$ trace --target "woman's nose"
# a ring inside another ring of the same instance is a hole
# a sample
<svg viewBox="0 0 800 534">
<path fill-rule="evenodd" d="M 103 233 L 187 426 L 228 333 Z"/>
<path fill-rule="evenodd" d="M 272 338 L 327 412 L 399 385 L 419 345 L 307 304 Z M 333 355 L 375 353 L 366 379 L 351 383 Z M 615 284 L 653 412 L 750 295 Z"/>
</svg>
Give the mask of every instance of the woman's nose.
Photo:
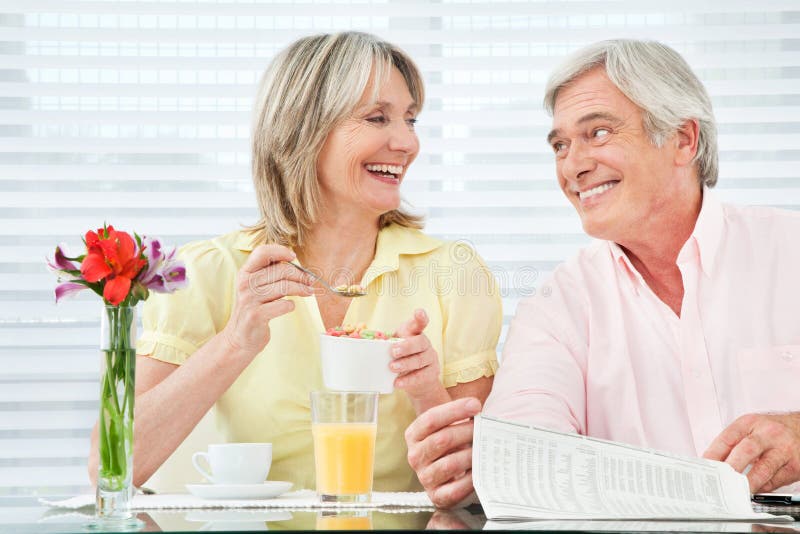
<svg viewBox="0 0 800 534">
<path fill-rule="evenodd" d="M 419 147 L 419 141 L 417 135 L 412 126 L 404 120 L 402 121 L 396 121 L 391 130 L 389 142 L 389 149 L 399 151 L 406 153 L 414 153 L 418 151 Z"/>
</svg>

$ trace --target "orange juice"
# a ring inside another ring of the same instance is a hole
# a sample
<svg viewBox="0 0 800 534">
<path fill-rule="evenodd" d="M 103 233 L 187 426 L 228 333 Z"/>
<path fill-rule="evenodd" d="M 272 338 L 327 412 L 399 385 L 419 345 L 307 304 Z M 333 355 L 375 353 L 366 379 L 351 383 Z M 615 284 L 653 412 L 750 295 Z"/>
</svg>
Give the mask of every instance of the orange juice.
<svg viewBox="0 0 800 534">
<path fill-rule="evenodd" d="M 367 495 L 371 493 L 373 475 L 375 442 L 377 425 L 373 423 L 313 423 L 312 429 L 315 451 L 316 477 L 317 492 L 322 495 L 340 496 L 349 495 Z"/>
<path fill-rule="evenodd" d="M 324 512 L 317 515 L 316 530 L 372 530 L 372 526 L 371 515 L 367 512 L 344 512 L 332 513 Z"/>
</svg>

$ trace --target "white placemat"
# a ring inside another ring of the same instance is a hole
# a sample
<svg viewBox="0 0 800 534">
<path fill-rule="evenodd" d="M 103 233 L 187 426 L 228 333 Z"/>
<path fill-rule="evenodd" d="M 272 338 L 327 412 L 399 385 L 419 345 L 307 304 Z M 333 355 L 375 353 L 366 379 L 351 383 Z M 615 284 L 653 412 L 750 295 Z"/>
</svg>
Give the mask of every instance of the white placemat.
<svg viewBox="0 0 800 534">
<path fill-rule="evenodd" d="M 188 494 L 177 494 L 135 495 L 132 504 L 132 510 L 167 509 L 244 508 L 320 509 L 351 508 L 402 508 L 404 512 L 413 509 L 434 509 L 433 504 L 424 492 L 373 492 L 371 503 L 321 503 L 313 490 L 301 490 L 287 493 L 276 498 L 243 500 L 237 499 L 204 499 Z M 95 504 L 95 495 L 81 495 L 60 501 L 51 501 L 43 498 L 38 501 L 50 507 L 75 510 Z"/>
</svg>

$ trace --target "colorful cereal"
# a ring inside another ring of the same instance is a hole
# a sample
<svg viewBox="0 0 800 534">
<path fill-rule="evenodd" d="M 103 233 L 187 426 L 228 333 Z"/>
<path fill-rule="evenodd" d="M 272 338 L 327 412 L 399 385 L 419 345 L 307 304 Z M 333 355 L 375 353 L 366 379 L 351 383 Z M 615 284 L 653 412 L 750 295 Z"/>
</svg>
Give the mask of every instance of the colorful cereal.
<svg viewBox="0 0 800 534">
<path fill-rule="evenodd" d="M 360 323 L 356 325 L 347 324 L 330 328 L 326 330 L 325 334 L 336 337 L 347 337 L 357 339 L 384 340 L 395 339 L 397 338 L 390 333 L 377 330 L 368 329 L 364 323 Z"/>
</svg>

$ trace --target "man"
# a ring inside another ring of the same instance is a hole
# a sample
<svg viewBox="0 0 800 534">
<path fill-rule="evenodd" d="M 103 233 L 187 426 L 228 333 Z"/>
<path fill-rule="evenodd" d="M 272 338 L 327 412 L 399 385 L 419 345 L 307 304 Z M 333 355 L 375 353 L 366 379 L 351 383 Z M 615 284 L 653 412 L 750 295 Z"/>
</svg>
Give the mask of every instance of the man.
<svg viewBox="0 0 800 534">
<path fill-rule="evenodd" d="M 795 307 L 800 291 L 800 213 L 721 205 L 709 190 L 717 180 L 716 129 L 708 95 L 685 61 L 673 50 L 656 42 L 601 41 L 577 53 L 549 78 L 544 102 L 554 121 L 548 140 L 554 151 L 559 186 L 575 208 L 587 233 L 599 239 L 557 270 L 538 294 L 519 303 L 485 412 L 490 415 L 642 446 L 725 461 L 747 474 L 752 491 L 770 491 L 800 479 L 800 324 Z M 471 463 L 472 417 L 481 410 L 476 399 L 461 399 L 424 412 L 406 431 L 409 461 L 435 504 L 451 507 L 472 493 Z"/>
</svg>

